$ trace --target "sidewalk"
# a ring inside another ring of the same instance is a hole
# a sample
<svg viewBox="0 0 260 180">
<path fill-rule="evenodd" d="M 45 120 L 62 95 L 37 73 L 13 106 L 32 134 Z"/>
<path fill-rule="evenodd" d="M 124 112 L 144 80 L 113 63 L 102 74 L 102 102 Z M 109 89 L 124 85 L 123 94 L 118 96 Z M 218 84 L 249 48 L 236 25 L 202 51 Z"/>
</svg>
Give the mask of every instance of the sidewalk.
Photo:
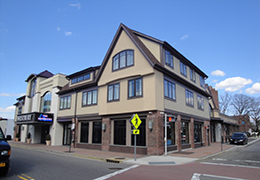
<svg viewBox="0 0 260 180">
<path fill-rule="evenodd" d="M 237 145 L 222 144 L 222 148 L 220 143 L 211 143 L 210 146 L 202 147 L 194 149 L 185 149 L 180 152 L 174 152 L 170 153 L 166 156 L 162 155 L 163 156 L 152 156 L 142 155 L 136 154 L 136 162 L 134 159 L 134 154 L 123 153 L 117 152 L 104 151 L 84 149 L 78 148 L 71 148 L 69 153 L 69 146 L 47 146 L 43 144 L 29 144 L 21 142 L 9 141 L 10 146 L 42 151 L 45 151 L 53 153 L 61 154 L 70 156 L 83 158 L 94 159 L 108 162 L 119 163 L 121 162 L 126 163 L 146 165 L 165 165 L 182 164 L 192 162 L 196 160 L 200 159 L 220 153 L 230 149 Z M 260 138 L 254 138 L 249 144 L 253 143 L 260 139 Z"/>
</svg>

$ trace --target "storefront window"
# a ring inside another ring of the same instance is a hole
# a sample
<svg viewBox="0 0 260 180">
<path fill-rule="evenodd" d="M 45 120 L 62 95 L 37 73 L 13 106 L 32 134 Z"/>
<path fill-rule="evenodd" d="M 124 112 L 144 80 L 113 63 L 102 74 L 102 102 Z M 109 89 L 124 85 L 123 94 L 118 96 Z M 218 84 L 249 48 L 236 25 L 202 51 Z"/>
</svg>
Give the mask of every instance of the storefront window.
<svg viewBox="0 0 260 180">
<path fill-rule="evenodd" d="M 141 119 L 142 122 L 138 128 L 140 133 L 139 135 L 136 135 L 136 145 L 139 146 L 146 146 L 146 121 L 145 119 Z M 132 134 L 131 139 L 131 143 L 133 147 L 134 145 L 134 135 Z M 133 127 L 132 125 L 132 130 L 135 129 L 134 125 Z"/>
<path fill-rule="evenodd" d="M 99 143 L 100 145 L 101 141 L 102 133 L 102 129 L 101 125 L 102 127 L 102 122 L 93 122 L 93 132 L 92 143 Z"/>
<path fill-rule="evenodd" d="M 84 143 L 88 143 L 89 133 L 89 122 L 82 122 L 81 125 L 81 131 L 80 142 Z"/>
<path fill-rule="evenodd" d="M 124 121 L 120 120 L 122 121 L 114 121 L 114 144 L 121 145 L 126 145 L 126 121 L 122 120 Z"/>
<path fill-rule="evenodd" d="M 202 138 L 201 133 L 201 124 L 199 124 L 195 123 L 194 126 L 194 142 L 196 143 L 197 142 L 201 142 Z"/>
<path fill-rule="evenodd" d="M 181 140 L 182 144 L 188 144 L 189 142 L 189 123 L 187 122 L 183 122 L 182 120 L 181 125 Z"/>
<path fill-rule="evenodd" d="M 174 122 L 170 122 L 168 126 L 167 124 L 167 145 L 175 145 L 175 123 Z"/>
<path fill-rule="evenodd" d="M 63 141 L 63 145 L 70 145 L 71 137 L 71 124 L 64 124 L 64 130 Z"/>
</svg>

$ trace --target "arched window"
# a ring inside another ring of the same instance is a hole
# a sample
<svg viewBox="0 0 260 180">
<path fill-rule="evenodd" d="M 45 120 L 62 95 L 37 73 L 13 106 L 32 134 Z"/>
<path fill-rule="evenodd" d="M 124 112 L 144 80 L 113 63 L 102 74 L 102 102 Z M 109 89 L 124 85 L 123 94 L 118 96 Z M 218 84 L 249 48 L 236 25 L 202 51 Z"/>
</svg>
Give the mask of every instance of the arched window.
<svg viewBox="0 0 260 180">
<path fill-rule="evenodd" d="M 36 87 L 37 79 L 36 78 L 32 80 L 31 83 L 30 96 L 31 97 L 33 97 L 34 96 L 36 91 Z"/>
<path fill-rule="evenodd" d="M 44 96 L 41 97 L 41 111 L 44 112 L 49 112 L 51 107 L 51 92 L 47 92 Z"/>
</svg>

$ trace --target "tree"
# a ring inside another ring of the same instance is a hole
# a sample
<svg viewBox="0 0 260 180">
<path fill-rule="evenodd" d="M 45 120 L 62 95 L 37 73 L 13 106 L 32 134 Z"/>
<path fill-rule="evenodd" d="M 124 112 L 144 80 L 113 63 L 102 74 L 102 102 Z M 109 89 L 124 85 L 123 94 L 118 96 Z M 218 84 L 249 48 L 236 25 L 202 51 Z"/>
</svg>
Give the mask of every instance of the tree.
<svg viewBox="0 0 260 180">
<path fill-rule="evenodd" d="M 238 115 L 244 115 L 248 114 L 248 116 L 252 108 L 252 103 L 253 105 L 254 98 L 251 97 L 243 94 L 235 94 L 233 97 L 231 104 L 235 110 L 235 114 Z"/>
<path fill-rule="evenodd" d="M 230 93 L 226 92 L 225 93 L 225 94 L 220 96 L 219 103 L 219 107 L 220 113 L 224 114 L 228 114 L 229 113 L 230 103 L 231 105 L 232 95 Z"/>
<path fill-rule="evenodd" d="M 254 131 L 259 132 L 260 120 L 260 98 L 253 98 L 252 106 L 251 107 L 250 116 L 253 121 L 253 122 L 255 126 Z"/>
</svg>

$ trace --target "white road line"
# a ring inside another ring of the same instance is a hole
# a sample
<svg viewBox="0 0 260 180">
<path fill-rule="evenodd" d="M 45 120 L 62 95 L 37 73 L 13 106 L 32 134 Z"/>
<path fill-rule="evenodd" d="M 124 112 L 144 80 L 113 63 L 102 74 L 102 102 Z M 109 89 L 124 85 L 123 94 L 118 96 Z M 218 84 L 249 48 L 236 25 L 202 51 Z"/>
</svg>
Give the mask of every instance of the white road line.
<svg viewBox="0 0 260 180">
<path fill-rule="evenodd" d="M 251 168 L 260 169 L 260 167 L 251 166 L 239 165 L 228 164 L 220 163 L 215 163 L 205 162 L 201 162 L 201 164 L 215 165 L 228 166 L 236 167 Z"/>
<path fill-rule="evenodd" d="M 138 167 L 140 165 L 134 165 L 130 167 L 125 169 L 114 172 L 115 173 L 108 174 L 104 176 L 94 179 L 95 180 L 104 180 L 117 175 L 127 171 L 134 168 Z"/>
<path fill-rule="evenodd" d="M 223 176 L 219 176 L 207 174 L 204 174 L 194 173 L 192 179 L 190 180 L 200 180 L 200 176 L 208 177 L 222 179 L 237 180 L 245 180 L 247 179 L 242 179 L 230 177 Z"/>
</svg>

